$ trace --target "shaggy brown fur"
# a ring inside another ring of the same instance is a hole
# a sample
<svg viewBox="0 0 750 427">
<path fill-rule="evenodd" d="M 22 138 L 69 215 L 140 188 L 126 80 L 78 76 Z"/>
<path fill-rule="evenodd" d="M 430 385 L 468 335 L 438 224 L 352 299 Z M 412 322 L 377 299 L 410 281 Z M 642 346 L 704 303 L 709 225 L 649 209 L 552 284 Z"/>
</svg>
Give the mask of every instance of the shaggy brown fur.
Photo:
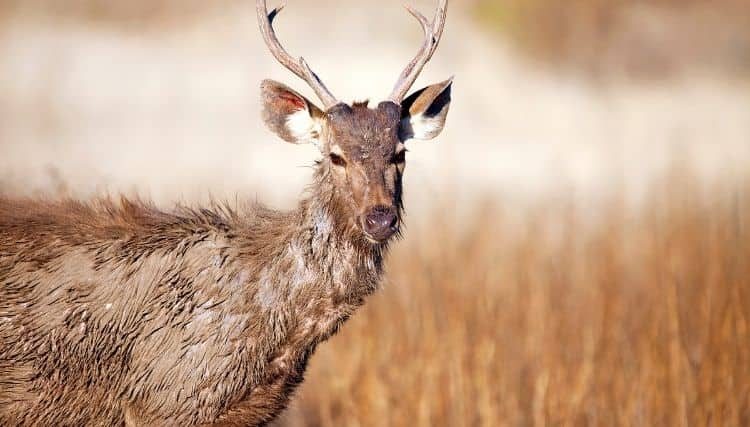
<svg viewBox="0 0 750 427">
<path fill-rule="evenodd" d="M 136 424 L 259 424 L 269 420 L 284 407 L 292 389 L 301 381 L 306 362 L 318 343 L 330 336 L 376 286 L 382 269 L 382 246 L 365 241 L 334 202 L 333 188 L 326 184 L 327 167 L 320 165 L 312 193 L 293 212 L 281 213 L 255 206 L 243 215 L 225 209 L 179 210 L 168 214 L 143 203 L 99 201 L 88 204 L 78 202 L 0 201 L 0 425 L 120 425 L 129 420 Z"/>
</svg>

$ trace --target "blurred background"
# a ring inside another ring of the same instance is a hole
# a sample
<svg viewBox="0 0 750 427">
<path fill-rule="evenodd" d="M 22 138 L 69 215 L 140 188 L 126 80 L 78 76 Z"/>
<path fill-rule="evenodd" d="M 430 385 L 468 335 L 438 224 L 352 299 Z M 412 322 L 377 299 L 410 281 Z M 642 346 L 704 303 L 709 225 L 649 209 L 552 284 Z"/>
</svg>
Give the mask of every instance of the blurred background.
<svg viewBox="0 0 750 427">
<path fill-rule="evenodd" d="M 443 42 L 414 89 L 455 76 L 452 107 L 444 133 L 434 142 L 410 142 L 406 179 L 407 235 L 391 252 L 385 286 L 336 336 L 319 348 L 296 399 L 277 425 L 457 425 L 749 425 L 750 417 L 750 3 L 743 0 L 451 0 Z M 279 80 L 310 96 L 311 90 L 273 60 L 258 34 L 253 1 L 245 0 L 0 0 L 0 192 L 15 195 L 90 197 L 105 194 L 140 194 L 166 208 L 178 201 L 195 203 L 212 199 L 261 200 L 277 208 L 291 208 L 308 182 L 316 148 L 285 144 L 265 129 L 259 118 L 259 84 L 264 77 Z M 276 22 L 278 36 L 293 55 L 303 55 L 341 100 L 383 99 L 421 42 L 420 28 L 395 0 L 291 0 Z M 429 16 L 436 3 L 414 0 L 413 4 Z"/>
</svg>

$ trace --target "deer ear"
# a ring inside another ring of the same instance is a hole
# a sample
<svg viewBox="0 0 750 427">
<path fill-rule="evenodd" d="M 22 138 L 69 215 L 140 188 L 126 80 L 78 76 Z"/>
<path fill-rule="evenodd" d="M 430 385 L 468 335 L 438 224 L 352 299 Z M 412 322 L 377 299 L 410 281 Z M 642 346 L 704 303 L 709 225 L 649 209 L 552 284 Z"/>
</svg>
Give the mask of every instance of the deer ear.
<svg viewBox="0 0 750 427">
<path fill-rule="evenodd" d="M 409 139 L 430 140 L 441 134 L 449 109 L 451 97 L 452 78 L 443 82 L 426 87 L 413 93 L 402 102 L 402 116 L 399 134 L 401 140 L 405 141 Z"/>
<path fill-rule="evenodd" d="M 291 143 L 300 144 L 309 143 L 318 144 L 322 127 L 324 113 L 310 101 L 285 85 L 271 80 L 264 80 L 261 85 L 261 92 L 263 106 L 262 117 L 267 126 L 275 133 L 284 140 Z"/>
</svg>

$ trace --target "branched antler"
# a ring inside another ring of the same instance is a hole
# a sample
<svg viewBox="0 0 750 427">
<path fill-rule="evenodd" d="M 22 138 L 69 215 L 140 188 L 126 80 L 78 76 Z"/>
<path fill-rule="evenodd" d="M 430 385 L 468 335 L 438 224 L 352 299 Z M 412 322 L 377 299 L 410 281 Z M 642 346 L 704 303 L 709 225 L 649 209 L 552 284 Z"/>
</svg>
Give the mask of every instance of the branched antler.
<svg viewBox="0 0 750 427">
<path fill-rule="evenodd" d="M 447 6 L 447 0 L 440 0 L 435 16 L 431 23 L 426 17 L 410 6 L 405 6 L 409 13 L 415 17 L 419 22 L 424 32 L 425 40 L 417 54 L 410 62 L 401 74 L 394 88 L 392 93 L 388 99 L 395 103 L 400 104 L 418 77 L 426 63 L 430 60 L 438 45 L 442 35 L 446 20 Z"/>
<path fill-rule="evenodd" d="M 273 26 L 273 20 L 283 8 L 283 5 L 274 9 L 269 13 L 267 9 L 266 0 L 257 0 L 256 5 L 259 26 L 265 42 L 267 46 L 275 58 L 284 66 L 306 82 L 313 90 L 323 103 L 326 109 L 340 103 L 327 88 L 320 79 L 310 68 L 303 58 L 295 59 L 284 49 L 276 36 Z"/>
</svg>

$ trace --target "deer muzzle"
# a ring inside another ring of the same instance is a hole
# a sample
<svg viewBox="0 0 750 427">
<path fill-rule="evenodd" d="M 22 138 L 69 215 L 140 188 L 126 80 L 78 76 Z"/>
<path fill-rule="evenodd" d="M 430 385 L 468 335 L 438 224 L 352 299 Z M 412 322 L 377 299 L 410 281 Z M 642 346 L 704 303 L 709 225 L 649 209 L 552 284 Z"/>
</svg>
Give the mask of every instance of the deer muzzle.
<svg viewBox="0 0 750 427">
<path fill-rule="evenodd" d="M 363 216 L 362 220 L 364 233 L 370 238 L 378 242 L 383 242 L 389 238 L 397 231 L 398 217 L 396 210 L 392 207 L 380 205 L 372 208 Z"/>
</svg>

